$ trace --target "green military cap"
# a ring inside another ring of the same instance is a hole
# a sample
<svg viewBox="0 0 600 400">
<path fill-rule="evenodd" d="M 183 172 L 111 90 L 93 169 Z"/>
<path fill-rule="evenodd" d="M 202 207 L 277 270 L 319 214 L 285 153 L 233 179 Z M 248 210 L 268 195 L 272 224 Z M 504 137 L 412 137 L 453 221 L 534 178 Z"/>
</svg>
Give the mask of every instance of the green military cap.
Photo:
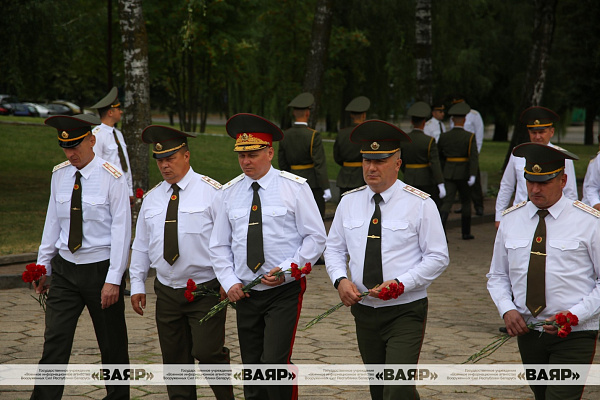
<svg viewBox="0 0 600 400">
<path fill-rule="evenodd" d="M 294 98 L 288 105 L 288 107 L 290 107 L 298 109 L 304 109 L 309 108 L 313 105 L 314 101 L 314 97 L 311 93 L 307 92 L 304 92 Z"/>
<path fill-rule="evenodd" d="M 542 130 L 553 126 L 553 123 L 559 120 L 559 116 L 554 112 L 547 108 L 538 106 L 534 106 L 528 108 L 521 113 L 520 120 L 521 122 L 526 125 L 529 130 Z"/>
<path fill-rule="evenodd" d="M 272 147 L 272 141 L 279 141 L 283 139 L 283 133 L 280 128 L 266 119 L 257 115 L 246 113 L 240 113 L 231 117 L 226 124 L 226 130 L 230 137 L 236 139 L 234 151 L 238 152 L 259 150 L 268 147 Z"/>
<path fill-rule="evenodd" d="M 448 115 L 453 116 L 463 116 L 469 113 L 471 109 L 471 108 L 466 102 L 462 101 L 451 106 L 449 110 L 448 111 Z"/>
<path fill-rule="evenodd" d="M 542 182 L 550 180 L 557 176 L 565 167 L 565 159 L 578 160 L 578 156 L 563 149 L 558 148 L 537 143 L 525 143 L 518 146 L 513 149 L 513 154 L 518 157 L 524 157 L 526 161 L 524 172 L 525 179 L 532 182 Z"/>
<path fill-rule="evenodd" d="M 187 146 L 187 138 L 190 137 L 195 138 L 195 134 L 186 133 L 170 127 L 158 125 L 149 125 L 143 130 L 141 138 L 144 143 L 153 144 L 153 158 L 158 159 L 169 157 L 185 146 Z"/>
<path fill-rule="evenodd" d="M 370 99 L 364 96 L 360 96 L 355 98 L 346 106 L 345 111 L 351 112 L 354 113 L 362 113 L 367 111 L 370 107 Z"/>
<path fill-rule="evenodd" d="M 412 142 L 409 136 L 398 127 L 382 120 L 368 120 L 356 126 L 350 136 L 350 140 L 354 143 L 361 144 L 361 153 L 363 158 L 368 159 L 382 159 L 390 157 L 400 149 L 400 142 L 405 141 Z"/>
<path fill-rule="evenodd" d="M 64 148 L 72 148 L 78 145 L 83 141 L 85 137 L 91 134 L 92 126 L 101 124 L 99 118 L 93 115 L 85 114 L 80 114 L 72 116 L 58 115 L 50 117 L 45 120 L 46 125 L 56 128 L 58 132 L 58 137 L 59 145 Z"/>
<path fill-rule="evenodd" d="M 101 109 L 109 107 L 114 108 L 118 108 L 121 106 L 120 102 L 118 98 L 118 91 L 117 87 L 113 87 L 108 94 L 94 105 L 90 108 L 97 109 Z"/>
<path fill-rule="evenodd" d="M 439 111 L 443 111 L 445 110 L 445 106 L 443 102 L 440 101 L 436 101 L 431 104 L 432 111 L 433 110 Z"/>
<path fill-rule="evenodd" d="M 416 102 L 408 109 L 407 114 L 408 116 L 420 118 L 427 118 L 431 115 L 431 110 L 430 106 L 426 103 L 422 101 L 417 101 L 419 102 Z"/>
</svg>

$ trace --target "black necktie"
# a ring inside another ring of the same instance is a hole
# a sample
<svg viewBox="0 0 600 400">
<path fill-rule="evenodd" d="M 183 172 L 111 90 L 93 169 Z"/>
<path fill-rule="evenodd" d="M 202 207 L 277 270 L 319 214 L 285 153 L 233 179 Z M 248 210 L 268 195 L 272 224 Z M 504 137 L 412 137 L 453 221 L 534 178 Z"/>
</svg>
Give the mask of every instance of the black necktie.
<svg viewBox="0 0 600 400">
<path fill-rule="evenodd" d="M 83 236 L 82 231 L 82 197 L 81 178 L 81 174 L 78 170 L 75 175 L 76 176 L 71 199 L 70 222 L 70 227 L 68 243 L 68 247 L 71 253 L 75 253 L 82 245 L 82 240 Z"/>
<path fill-rule="evenodd" d="M 545 293 L 545 276 L 546 254 L 546 230 L 545 217 L 549 214 L 548 210 L 538 210 L 539 221 L 533 238 L 527 277 L 527 284 L 526 305 L 535 318 L 546 306 Z"/>
<path fill-rule="evenodd" d="M 439 121 L 440 134 L 444 132 L 443 126 L 441 121 Z"/>
<path fill-rule="evenodd" d="M 113 136 L 118 148 L 118 154 L 121 165 L 122 170 L 123 172 L 127 172 L 128 171 L 128 167 L 124 153 L 122 146 L 119 140 L 115 129 L 113 129 Z"/>
<path fill-rule="evenodd" d="M 365 253 L 365 258 L 363 272 L 363 282 L 366 287 L 370 289 L 383 282 L 381 244 L 381 211 L 378 203 L 382 200 L 382 196 L 377 192 L 373 197 L 375 204 L 375 209 L 370 222 L 367 239 L 367 243 Z"/>
<path fill-rule="evenodd" d="M 258 193 L 260 186 L 257 181 L 252 183 L 253 195 L 253 199 L 250 213 L 247 238 L 247 266 L 255 273 L 265 261 L 264 256 L 262 225 L 262 215 L 260 197 Z"/>
<path fill-rule="evenodd" d="M 178 214 L 179 192 L 180 189 L 177 184 L 171 184 L 172 194 L 169 201 L 166 215 L 164 231 L 164 249 L 163 258 L 172 266 L 179 256 L 177 220 Z"/>
</svg>

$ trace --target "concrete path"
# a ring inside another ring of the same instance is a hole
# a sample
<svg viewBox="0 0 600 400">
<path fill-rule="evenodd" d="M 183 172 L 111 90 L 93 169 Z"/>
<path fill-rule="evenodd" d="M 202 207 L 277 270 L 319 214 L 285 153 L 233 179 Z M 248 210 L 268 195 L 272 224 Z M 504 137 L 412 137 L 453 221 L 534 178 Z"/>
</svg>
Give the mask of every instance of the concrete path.
<svg viewBox="0 0 600 400">
<path fill-rule="evenodd" d="M 447 270 L 429 289 L 429 315 L 425 339 L 420 362 L 426 364 L 446 364 L 462 362 L 492 340 L 502 322 L 487 292 L 485 275 L 489 267 L 495 230 L 493 223 L 483 223 L 472 226 L 476 240 L 466 241 L 460 240 L 460 227 L 448 229 L 451 263 Z M 36 301 L 30 297 L 31 291 L 26 288 L 0 289 L 0 363 L 34 364 L 39 361 L 43 340 L 43 314 Z M 353 319 L 348 309 L 344 307 L 309 330 L 298 332 L 292 359 L 297 364 L 361 364 L 356 342 Z M 148 286 L 148 306 L 144 317 L 134 314 L 129 304 L 126 309 L 130 344 L 129 349 L 132 363 L 162 363 L 154 319 L 154 297 L 150 280 Z M 528 386 L 471 386 L 419 386 L 420 398 L 438 400 L 532 399 Z M 337 293 L 331 285 L 323 266 L 319 266 L 309 275 L 300 324 L 301 328 L 311 319 L 339 301 Z M 71 363 L 99 363 L 100 357 L 88 314 L 84 312 L 79 322 L 71 359 Z M 368 388 L 363 386 L 300 386 L 300 399 L 320 400 L 331 399 L 369 399 Z M 101 399 L 106 393 L 102 386 L 72 386 L 66 388 L 64 399 Z M 519 356 L 514 338 L 488 359 L 487 363 L 519 363 Z M 230 309 L 227 321 L 227 346 L 232 350 L 232 363 L 240 363 L 239 348 L 237 342 L 234 311 Z M 141 386 L 132 388 L 132 399 L 166 399 L 166 388 L 162 386 Z M 0 399 L 29 399 L 31 386 L 0 386 Z M 583 399 L 590 400 L 600 398 L 600 387 L 587 387 Z M 209 388 L 198 387 L 199 398 L 213 398 Z M 243 399 L 242 388 L 236 386 L 235 393 L 237 399 Z M 600 356 L 596 356 L 595 363 L 600 362 Z"/>
</svg>

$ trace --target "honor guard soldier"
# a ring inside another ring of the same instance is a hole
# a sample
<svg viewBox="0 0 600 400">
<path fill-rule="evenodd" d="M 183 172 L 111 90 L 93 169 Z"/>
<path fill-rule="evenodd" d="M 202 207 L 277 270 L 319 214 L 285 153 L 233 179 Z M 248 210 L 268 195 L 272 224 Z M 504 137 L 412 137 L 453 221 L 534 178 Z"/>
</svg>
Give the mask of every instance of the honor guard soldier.
<svg viewBox="0 0 600 400">
<path fill-rule="evenodd" d="M 308 122 L 310 115 L 310 109 L 314 102 L 314 96 L 310 93 L 306 92 L 299 95 L 287 105 L 293 109 L 294 122 L 293 126 L 285 131 L 285 139 L 279 143 L 278 162 L 281 170 L 290 172 L 306 179 L 312 192 L 322 218 L 325 212 L 325 202 L 330 200 L 331 196 L 325 156 L 320 133 L 308 127 Z"/>
<path fill-rule="evenodd" d="M 438 210 L 429 195 L 397 179 L 401 163 L 400 143 L 411 139 L 397 127 L 384 121 L 369 120 L 355 127 L 350 140 L 361 144 L 364 178 L 367 185 L 347 193 L 342 197 L 329 232 L 325 254 L 327 272 L 343 303 L 350 308 L 355 320 L 357 340 L 362 359 L 365 364 L 417 364 L 424 336 L 428 307 L 427 288 L 445 269 L 449 262 L 447 245 Z M 372 385 L 370 391 L 372 399 L 419 399 L 415 385 Z M 385 301 L 377 298 L 381 290 L 393 283 L 404 285 L 404 293 L 397 298 Z M 360 298 L 364 291 L 370 291 L 370 296 Z"/>
<path fill-rule="evenodd" d="M 362 156 L 360 152 L 361 144 L 350 142 L 350 134 L 355 127 L 366 120 L 366 113 L 370 106 L 370 100 L 363 95 L 352 100 L 344 110 L 349 112 L 351 121 L 350 125 L 340 130 L 334 143 L 333 153 L 335 162 L 341 166 L 335 183 L 339 187 L 340 195 L 348 191 L 364 185 L 365 184 L 362 171 Z"/>
<path fill-rule="evenodd" d="M 96 116 L 82 114 L 73 116 L 54 116 L 45 120 L 45 124 L 56 129 L 58 133 L 58 143 L 68 160 L 54 167 L 52 175 L 50 197 L 42 239 L 38 254 L 37 263 L 46 267 L 47 276 L 53 276 L 46 304 L 44 343 L 40 364 L 68 364 L 72 350 L 73 339 L 80 315 L 86 306 L 92 320 L 103 364 L 129 364 L 127 331 L 124 313 L 124 273 L 127 266 L 131 236 L 131 215 L 127 184 L 119 169 L 93 153 L 96 138 L 92 133 L 92 126 L 101 123 Z M 30 399 L 58 399 L 62 397 L 64 385 L 36 385 Z M 113 385 L 106 383 L 107 399 L 129 399 L 129 385 Z M 37 293 L 46 292 L 46 276 L 42 276 L 35 288 Z"/>
<path fill-rule="evenodd" d="M 509 336 L 518 336 L 518 345 L 523 364 L 550 365 L 555 369 L 557 364 L 590 364 L 594 358 L 600 311 L 600 212 L 579 201 L 567 198 L 563 190 L 567 182 L 565 171 L 565 160 L 576 160 L 578 156 L 563 150 L 537 143 L 526 143 L 514 148 L 513 155 L 525 158 L 524 174 L 529 201 L 524 201 L 506 210 L 496 236 L 487 287 L 500 315 L 504 320 Z M 530 385 L 536 400 L 549 399 L 580 399 L 584 388 L 582 385 Z M 559 313 L 564 315 L 569 312 L 577 316 L 579 322 L 566 336 L 553 325 L 538 326 L 534 329 L 526 325 L 554 321 Z"/>
<path fill-rule="evenodd" d="M 597 155 L 589 162 L 583 184 L 583 196 L 582 201 L 600 211 L 600 164 L 598 156 L 600 154 L 600 150 Z"/>
<path fill-rule="evenodd" d="M 212 267 L 208 247 L 216 212 L 213 207 L 219 204 L 221 185 L 207 176 L 196 173 L 190 165 L 190 152 L 187 141 L 192 135 L 168 127 L 152 125 L 142 131 L 142 141 L 152 145 L 152 152 L 164 181 L 148 192 L 144 198 L 137 222 L 136 235 L 132 248 L 132 258 L 130 267 L 132 306 L 136 313 L 143 316 L 146 303 L 145 282 L 151 267 L 156 270 L 154 289 L 156 296 L 156 325 L 164 364 L 194 364 L 196 359 L 201 364 L 229 364 L 229 350 L 224 346 L 226 310 L 222 311 L 202 324 L 197 323 L 220 301 L 218 297 L 209 294 L 196 296 L 191 302 L 185 296 L 188 279 L 192 279 L 198 286 L 215 293 L 219 292 L 220 286 Z M 167 385 L 169 399 L 197 399 L 196 385 Z M 232 385 L 211 385 L 217 400 L 233 400 Z"/>
<path fill-rule="evenodd" d="M 92 132 L 96 137 L 96 144 L 93 151 L 100 157 L 108 161 L 122 171 L 128 185 L 131 205 L 135 200 L 132 179 L 131 167 L 128 155 L 127 146 L 123 134 L 115 127 L 121 120 L 123 112 L 120 101 L 118 97 L 118 91 L 117 87 L 113 87 L 109 93 L 102 99 L 90 108 L 97 109 L 101 120 L 101 124 L 94 128 Z"/>
<path fill-rule="evenodd" d="M 235 141 L 235 150 L 243 174 L 224 185 L 222 198 L 218 205 L 217 215 L 209 247 L 212 262 L 218 279 L 232 302 L 236 302 L 236 316 L 242 364 L 290 364 L 296 329 L 306 285 L 306 277 L 296 280 L 288 274 L 276 276 L 274 272 L 290 270 L 292 262 L 301 267 L 308 263 L 314 263 L 323 252 L 326 238 L 324 226 L 306 179 L 285 171 L 280 171 L 270 166 L 274 153 L 272 142 L 283 139 L 283 134 L 279 128 L 262 117 L 251 114 L 236 114 L 229 119 L 226 125 L 227 132 Z M 281 400 L 297 398 L 297 385 L 244 385 L 244 394 L 246 400 Z M 241 289 L 259 276 L 262 282 L 246 293 Z"/>
<path fill-rule="evenodd" d="M 426 122 L 423 130 L 425 134 L 434 138 L 437 143 L 441 134 L 447 130 L 443 121 L 445 114 L 445 105 L 441 102 L 434 102 L 431 107 L 432 109 L 432 117 Z"/>
<path fill-rule="evenodd" d="M 449 114 L 453 118 L 455 127 L 449 131 L 441 134 L 438 144 L 447 194 L 443 201 L 441 215 L 444 226 L 447 221 L 457 190 L 460 198 L 462 211 L 461 222 L 462 239 L 467 240 L 475 238 L 471 233 L 471 203 L 470 188 L 475 182 L 478 169 L 478 153 L 476 149 L 475 135 L 463 128 L 465 117 L 470 111 L 469 105 L 463 101 L 449 108 Z"/>
<path fill-rule="evenodd" d="M 423 130 L 427 119 L 431 113 L 430 106 L 424 102 L 416 102 L 409 109 L 407 113 L 411 118 L 413 129 L 408 135 L 412 141 L 405 141 L 401 143 L 402 155 L 402 163 L 401 167 L 403 174 L 403 181 L 407 184 L 412 186 L 431 195 L 439 210 L 441 206 L 440 199 L 444 198 L 446 194 L 443 175 L 441 170 L 437 146 L 436 142 L 434 138 L 425 134 Z"/>
<path fill-rule="evenodd" d="M 524 177 L 523 172 L 525 165 L 525 159 L 521 157 L 516 157 L 513 152 L 510 157 L 501 180 L 499 190 L 496 201 L 495 212 L 496 229 L 499 226 L 504 210 L 510 207 L 510 201 L 514 192 L 514 200 L 512 204 L 515 205 L 527 200 L 527 192 L 526 181 Z M 519 119 L 521 123 L 526 124 L 531 142 L 550 146 L 561 150 L 561 148 L 550 143 L 555 131 L 553 124 L 559 120 L 559 116 L 551 110 L 543 107 L 535 106 L 523 111 Z M 567 178 L 567 182 L 563 190 L 565 196 L 573 201 L 578 199 L 576 179 L 574 165 L 572 160 L 566 159 L 564 172 Z"/>
</svg>

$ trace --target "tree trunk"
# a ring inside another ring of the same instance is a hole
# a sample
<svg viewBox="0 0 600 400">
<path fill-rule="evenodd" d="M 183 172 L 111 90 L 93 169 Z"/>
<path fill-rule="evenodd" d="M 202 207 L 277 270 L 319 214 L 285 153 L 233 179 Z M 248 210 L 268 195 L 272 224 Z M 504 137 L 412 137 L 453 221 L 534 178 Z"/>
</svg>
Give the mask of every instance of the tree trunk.
<svg viewBox="0 0 600 400">
<path fill-rule="evenodd" d="M 303 88 L 304 91 L 313 93 L 315 101 L 308 124 L 310 127 L 314 128 L 317 122 L 322 90 L 322 81 L 326 63 L 329 42 L 332 24 L 333 6 L 333 0 L 318 0 L 317 3 L 312 29 L 311 47 L 307 59 L 307 65 L 305 78 Z"/>
<path fill-rule="evenodd" d="M 432 61 L 431 57 L 432 39 L 431 14 L 431 4 L 432 0 L 417 0 L 416 4 L 415 37 L 416 78 L 417 84 L 417 99 L 432 104 Z"/>
<path fill-rule="evenodd" d="M 148 145 L 144 144 L 140 139 L 143 129 L 151 123 L 148 60 L 147 35 L 142 10 L 142 0 L 119 0 L 119 7 L 120 27 L 123 46 L 125 85 L 125 96 L 123 122 L 123 132 L 127 146 L 131 165 L 134 192 L 136 188 L 142 188 L 145 192 L 149 186 L 148 161 Z M 137 206 L 134 214 L 137 215 Z"/>
<path fill-rule="evenodd" d="M 595 117 L 598 111 L 598 104 L 588 104 L 586 107 L 585 125 L 584 134 L 584 145 L 594 145 L 594 129 Z"/>
<path fill-rule="evenodd" d="M 531 53 L 526 78 L 520 103 L 516 115 L 513 134 L 509 148 L 505 158 L 503 169 L 505 168 L 513 148 L 517 145 L 529 141 L 529 136 L 526 127 L 519 121 L 519 117 L 523 110 L 529 107 L 540 105 L 543 95 L 546 78 L 547 66 L 550 55 L 555 25 L 555 13 L 557 4 L 557 0 L 534 0 L 535 7 L 534 14 L 534 26 L 532 35 L 533 36 Z"/>
</svg>

